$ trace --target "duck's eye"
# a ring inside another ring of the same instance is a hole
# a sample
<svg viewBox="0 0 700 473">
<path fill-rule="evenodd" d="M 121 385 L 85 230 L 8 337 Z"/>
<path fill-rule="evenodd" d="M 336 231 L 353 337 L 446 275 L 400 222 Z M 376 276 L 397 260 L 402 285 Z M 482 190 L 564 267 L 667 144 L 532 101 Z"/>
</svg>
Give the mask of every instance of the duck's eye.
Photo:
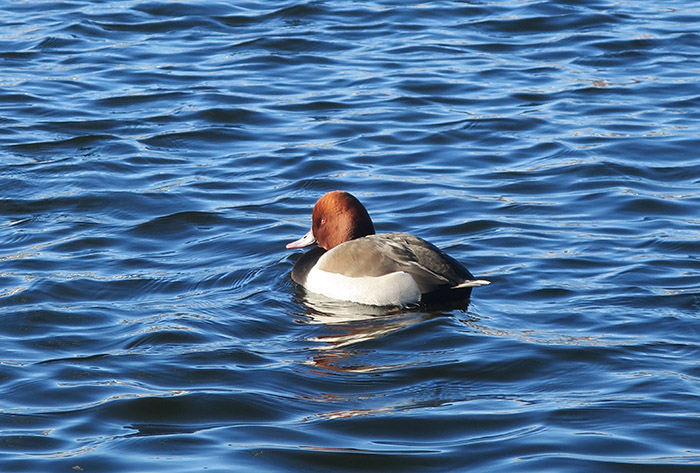
<svg viewBox="0 0 700 473">
<path fill-rule="evenodd" d="M 320 221 L 320 225 L 322 225 L 326 224 L 326 219 L 321 219 Z"/>
</svg>

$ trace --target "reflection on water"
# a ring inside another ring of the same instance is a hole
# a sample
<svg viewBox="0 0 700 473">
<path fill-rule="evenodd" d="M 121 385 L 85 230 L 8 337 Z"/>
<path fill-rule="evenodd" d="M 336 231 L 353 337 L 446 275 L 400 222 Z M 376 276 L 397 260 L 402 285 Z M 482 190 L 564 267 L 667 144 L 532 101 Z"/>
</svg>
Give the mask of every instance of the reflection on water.
<svg viewBox="0 0 700 473">
<path fill-rule="evenodd" d="M 390 307 L 385 307 L 366 305 L 333 299 L 307 291 L 297 286 L 297 292 L 295 296 L 295 300 L 301 307 L 306 307 L 305 318 L 304 322 L 325 324 L 344 323 L 355 321 L 362 321 L 375 319 L 379 317 L 391 316 L 400 312 L 400 308 Z"/>
<path fill-rule="evenodd" d="M 314 349 L 321 350 L 328 350 L 347 346 L 375 339 L 420 322 L 443 315 L 439 312 L 424 312 L 419 308 L 382 307 L 365 305 L 331 299 L 326 297 L 308 292 L 296 296 L 300 303 L 307 308 L 300 322 L 325 325 L 333 333 L 321 336 L 308 338 L 308 340 L 320 343 Z"/>
<path fill-rule="evenodd" d="M 370 306 L 335 300 L 311 293 L 305 293 L 302 299 L 307 311 L 297 320 L 305 323 L 323 326 L 322 333 L 305 339 L 310 343 L 309 348 L 315 353 L 307 363 L 332 372 L 373 372 L 389 370 L 405 366 L 407 364 L 353 364 L 350 360 L 360 358 L 364 360 L 371 359 L 366 354 L 372 350 L 356 346 L 362 343 L 375 340 L 413 325 L 443 315 L 439 313 L 429 313 L 406 309 Z"/>
</svg>

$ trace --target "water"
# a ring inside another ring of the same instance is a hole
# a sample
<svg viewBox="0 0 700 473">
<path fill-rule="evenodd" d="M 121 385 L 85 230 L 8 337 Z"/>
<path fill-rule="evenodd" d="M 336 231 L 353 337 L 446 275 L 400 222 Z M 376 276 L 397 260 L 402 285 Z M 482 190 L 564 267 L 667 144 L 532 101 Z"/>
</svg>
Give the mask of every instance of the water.
<svg viewBox="0 0 700 473">
<path fill-rule="evenodd" d="M 700 156 L 700 9 L 694 1 L 358 2 L 331 0 L 314 2 L 3 2 L 0 26 L 0 468 L 3 472 L 384 471 L 556 472 L 697 471 L 700 467 Z M 325 191 L 341 188 L 361 198 L 381 232 L 407 231 L 432 241 L 493 284 L 475 289 L 468 310 L 378 313 L 368 308 L 316 300 L 295 287 L 288 275 L 299 254 L 283 247 L 308 229 L 312 205 Z"/>
</svg>

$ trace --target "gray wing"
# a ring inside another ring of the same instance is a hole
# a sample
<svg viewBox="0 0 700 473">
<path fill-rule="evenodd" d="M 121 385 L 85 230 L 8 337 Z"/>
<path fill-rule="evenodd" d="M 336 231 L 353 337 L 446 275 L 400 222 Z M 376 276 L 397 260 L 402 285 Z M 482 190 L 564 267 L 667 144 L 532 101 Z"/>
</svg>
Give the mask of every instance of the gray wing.
<svg viewBox="0 0 700 473">
<path fill-rule="evenodd" d="M 430 243 L 413 235 L 402 233 L 389 233 L 369 236 L 346 242 L 325 254 L 322 269 L 351 277 L 370 276 L 379 276 L 393 272 L 402 271 L 411 274 L 418 285 L 421 293 L 430 292 L 439 287 L 455 287 L 467 281 L 474 279 L 470 272 L 461 264 Z"/>
</svg>

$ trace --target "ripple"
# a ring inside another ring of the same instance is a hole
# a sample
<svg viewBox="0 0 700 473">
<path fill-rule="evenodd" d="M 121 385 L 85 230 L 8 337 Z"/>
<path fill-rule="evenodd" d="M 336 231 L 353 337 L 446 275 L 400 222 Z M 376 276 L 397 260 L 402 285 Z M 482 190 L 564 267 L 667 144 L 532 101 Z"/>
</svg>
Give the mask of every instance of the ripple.
<svg viewBox="0 0 700 473">
<path fill-rule="evenodd" d="M 419 4 L 325 2 L 299 3 L 152 2 L 85 5 L 74 3 L 8 3 L 0 37 L 0 124 L 0 299 L 4 356 L 0 363 L 0 441 L 4 471 L 113 471 L 276 470 L 450 471 L 639 470 L 690 471 L 697 461 L 693 420 L 698 408 L 698 237 L 697 82 L 699 9 L 675 0 L 667 4 L 598 2 L 462 3 Z M 473 293 L 469 306 L 387 313 L 316 297 L 297 288 L 288 275 L 300 253 L 286 251 L 283 245 L 308 228 L 311 208 L 321 194 L 341 187 L 356 194 L 369 210 L 379 231 L 407 231 L 430 240 L 494 283 Z"/>
</svg>

